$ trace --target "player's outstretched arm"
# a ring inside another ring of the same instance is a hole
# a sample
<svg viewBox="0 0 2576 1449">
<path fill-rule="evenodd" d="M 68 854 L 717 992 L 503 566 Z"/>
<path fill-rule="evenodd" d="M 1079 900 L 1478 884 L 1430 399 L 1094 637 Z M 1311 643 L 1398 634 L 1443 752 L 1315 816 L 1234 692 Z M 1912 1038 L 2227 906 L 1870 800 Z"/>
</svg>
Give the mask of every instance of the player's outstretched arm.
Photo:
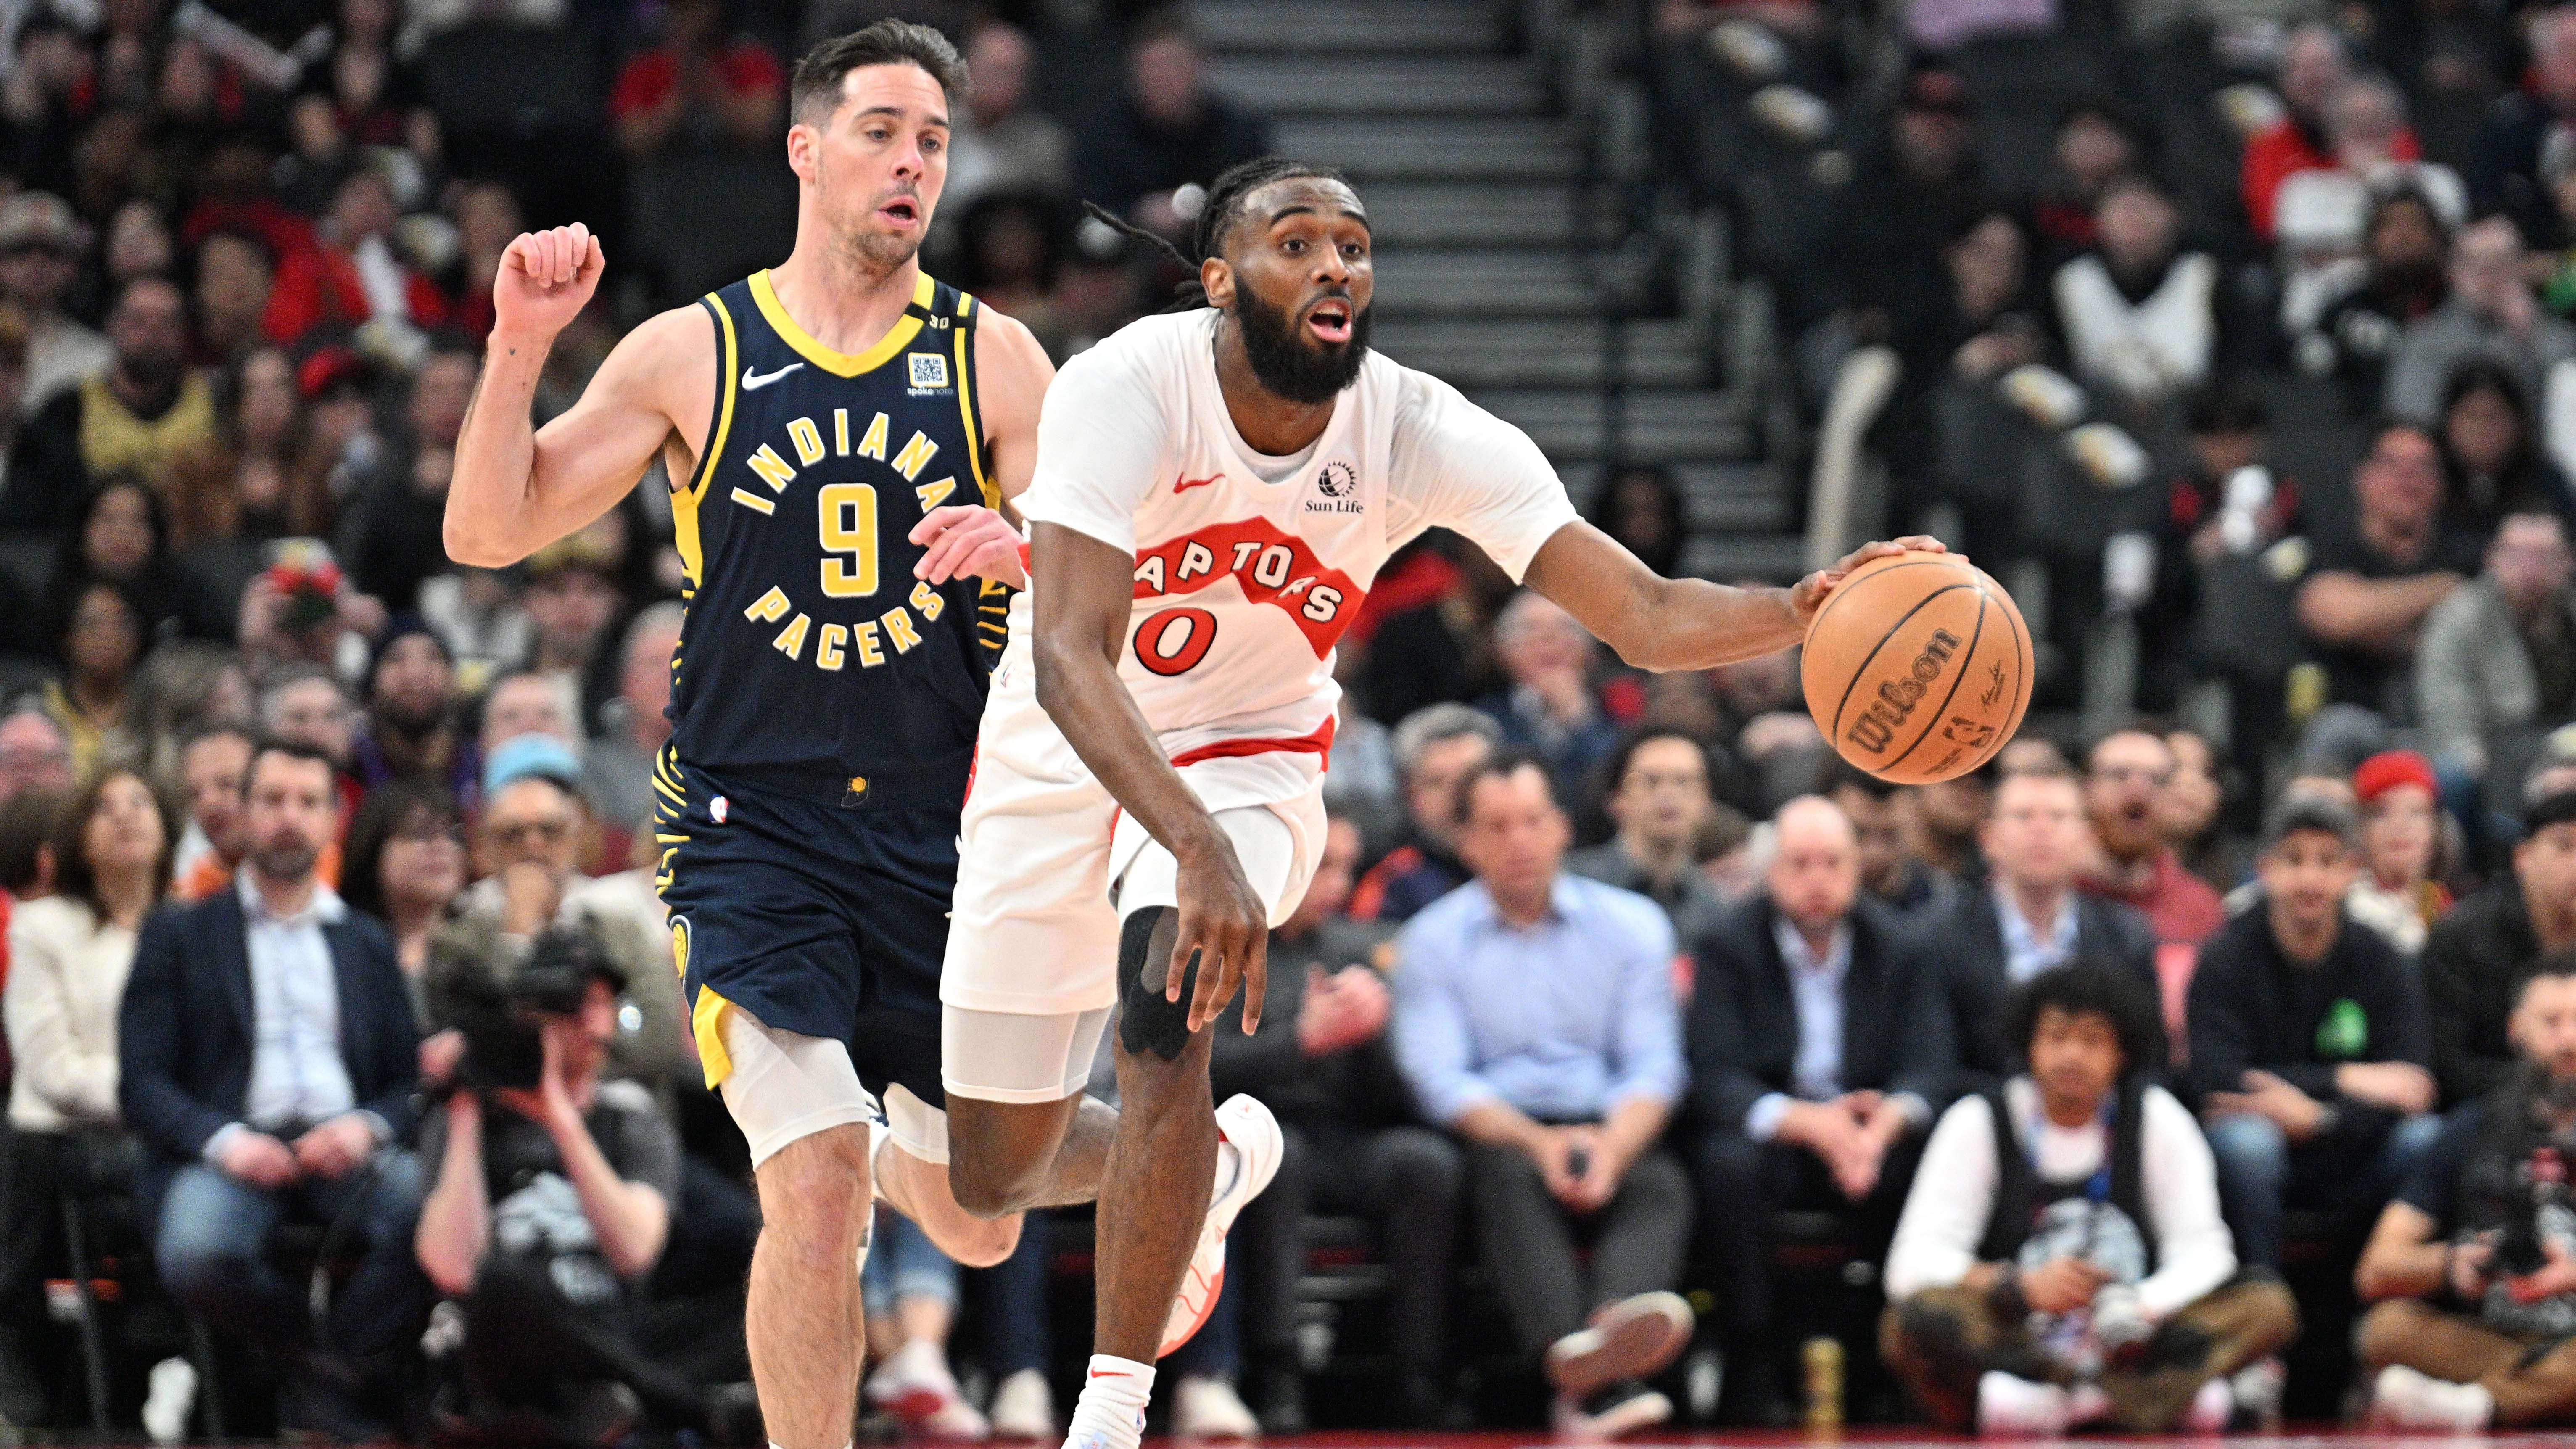
<svg viewBox="0 0 2576 1449">
<path fill-rule="evenodd" d="M 531 405 L 551 344 L 593 295 L 606 261 L 598 243 L 580 225 L 520 236 L 506 250 L 494 284 L 495 320 L 480 381 L 459 437 L 444 523 L 446 550 L 460 564 L 503 567 L 597 519 L 637 482 L 674 429 L 694 448 L 715 398 L 708 362 L 715 344 L 713 324 L 699 306 L 658 314 L 622 339 L 572 408 L 539 431 L 531 428 Z"/>
<path fill-rule="evenodd" d="M 1040 521 L 1032 539 L 1035 665 L 1039 701 L 1105 789 L 1178 860 L 1179 932 L 1166 969 L 1166 997 L 1176 1001 L 1187 963 L 1195 950 L 1201 961 L 1188 1026 L 1195 1033 L 1222 1010 L 1239 987 L 1245 992 L 1244 1031 L 1256 1031 L 1266 991 L 1267 910 L 1240 868 L 1229 839 L 1179 777 L 1118 674 L 1117 662 L 1126 645 L 1134 591 L 1132 555 L 1071 528 Z"/>
<path fill-rule="evenodd" d="M 1562 607 L 1633 666 L 1659 671 L 1708 668 L 1758 657 L 1798 644 L 1817 609 L 1845 575 L 1871 558 L 1913 549 L 1945 551 L 1939 540 L 1918 536 L 1864 545 L 1831 568 L 1811 574 L 1790 588 L 1741 588 L 1694 579 L 1668 579 L 1654 573 L 1624 547 L 1588 523 L 1574 521 L 1557 530 L 1531 559 L 1524 582 Z"/>
</svg>

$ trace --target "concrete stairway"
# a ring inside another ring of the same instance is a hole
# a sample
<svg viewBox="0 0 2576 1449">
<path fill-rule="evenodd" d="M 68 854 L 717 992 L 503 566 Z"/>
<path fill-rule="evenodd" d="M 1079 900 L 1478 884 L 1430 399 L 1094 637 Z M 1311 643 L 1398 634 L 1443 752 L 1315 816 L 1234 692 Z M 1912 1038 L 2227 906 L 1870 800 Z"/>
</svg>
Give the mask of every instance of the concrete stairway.
<svg viewBox="0 0 2576 1449">
<path fill-rule="evenodd" d="M 1624 450 L 1607 437 L 1602 388 L 1613 364 L 1578 206 L 1579 153 L 1568 123 L 1551 113 L 1550 89 L 1539 63 L 1506 50 L 1500 8 L 1488 0 L 1194 0 L 1191 17 L 1215 56 L 1214 81 L 1224 92 L 1273 116 L 1280 150 L 1350 174 L 1370 209 L 1377 245 L 1375 344 L 1394 359 L 1436 374 L 1529 433 L 1558 465 L 1578 503 L 1588 502 L 1611 455 L 1669 466 L 1683 483 L 1696 539 L 1684 566 L 1708 574 L 1783 573 L 1796 567 L 1786 482 L 1762 457 L 1759 406 L 1748 390 L 1718 387 L 1693 329 L 1679 318 L 1649 318 L 1631 324 L 1619 368 L 1626 387 Z"/>
</svg>

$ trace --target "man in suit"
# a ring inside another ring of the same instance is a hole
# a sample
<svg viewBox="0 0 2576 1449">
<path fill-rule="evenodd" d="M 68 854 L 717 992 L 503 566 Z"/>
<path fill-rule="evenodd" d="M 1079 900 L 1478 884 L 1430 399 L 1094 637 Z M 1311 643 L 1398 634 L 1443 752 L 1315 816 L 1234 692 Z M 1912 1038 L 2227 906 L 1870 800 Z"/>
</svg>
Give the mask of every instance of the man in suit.
<svg viewBox="0 0 2576 1449">
<path fill-rule="evenodd" d="M 1775 818 L 1776 850 L 1764 891 L 1732 912 L 1697 943 L 1698 977 L 1687 1028 L 1700 1202 L 1726 1305 L 1733 1415 L 1760 1420 L 1778 1414 L 1781 1361 L 1770 1334 L 1769 1220 L 1779 1208 L 1822 1210 L 1844 1216 L 1867 1257 L 1883 1257 L 1932 1113 L 1955 1064 L 1949 1019 L 1938 981 L 1882 905 L 1861 899 L 1857 837 L 1847 816 L 1827 799 L 1807 795 L 1786 803 Z"/>
<path fill-rule="evenodd" d="M 218 1329 L 242 1337 L 288 1372 L 282 1427 L 344 1437 L 352 1432 L 345 1405 L 346 1355 L 377 1353 L 416 1331 L 427 1288 L 411 1262 L 410 1233 L 420 1194 L 416 1162 L 393 1146 L 410 1132 L 418 1037 L 390 937 L 377 921 L 351 913 L 319 876 L 318 858 L 337 830 L 336 770 L 312 745 L 270 741 L 257 746 L 244 780 L 247 855 L 234 887 L 195 905 L 167 910 L 146 922 L 120 1013 L 121 1111 L 152 1157 L 144 1184 L 161 1278 L 178 1299 Z M 328 1325 L 310 1325 L 302 1292 L 265 1255 L 272 1230 L 289 1219 L 342 1224 L 363 1260 L 335 1298 Z"/>
<path fill-rule="evenodd" d="M 1925 935 L 1926 950 L 1941 968 L 1961 1073 L 1955 1086 L 1970 1091 L 1996 1088 L 2017 1070 L 2019 1052 L 2004 1031 L 2006 998 L 2014 987 L 2052 968 L 2083 959 L 2108 966 L 2135 980 L 2149 1001 L 2158 1000 L 2154 935 L 2144 918 L 2127 906 L 2082 894 L 2073 888 L 2087 848 L 2081 783 L 2070 768 L 2062 765 L 2007 776 L 1997 785 L 1979 841 L 1991 869 L 1985 888 L 1966 890 Z"/>
</svg>

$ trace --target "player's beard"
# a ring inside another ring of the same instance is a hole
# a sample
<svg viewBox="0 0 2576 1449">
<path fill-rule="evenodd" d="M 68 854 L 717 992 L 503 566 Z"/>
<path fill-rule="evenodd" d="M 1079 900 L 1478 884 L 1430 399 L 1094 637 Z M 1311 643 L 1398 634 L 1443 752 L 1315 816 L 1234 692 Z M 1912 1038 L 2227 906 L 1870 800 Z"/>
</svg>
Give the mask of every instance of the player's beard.
<svg viewBox="0 0 2576 1449">
<path fill-rule="evenodd" d="M 1290 402 L 1312 406 L 1327 403 L 1356 380 L 1368 353 L 1370 312 L 1354 307 L 1349 341 L 1329 351 L 1307 342 L 1284 310 L 1270 306 L 1247 288 L 1238 288 L 1228 314 L 1239 330 L 1249 364 L 1262 388 Z"/>
</svg>

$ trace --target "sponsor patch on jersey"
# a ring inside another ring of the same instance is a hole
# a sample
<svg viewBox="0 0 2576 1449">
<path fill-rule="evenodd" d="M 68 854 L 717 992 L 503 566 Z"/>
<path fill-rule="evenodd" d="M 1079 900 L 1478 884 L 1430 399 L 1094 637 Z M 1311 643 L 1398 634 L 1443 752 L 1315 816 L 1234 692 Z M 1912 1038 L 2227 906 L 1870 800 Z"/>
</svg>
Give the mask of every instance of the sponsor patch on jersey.
<svg viewBox="0 0 2576 1449">
<path fill-rule="evenodd" d="M 946 389 L 951 385 L 947 358 L 940 353 L 907 353 L 910 385 L 913 389 L 931 390 Z"/>
<path fill-rule="evenodd" d="M 1340 514 L 1356 514 L 1364 512 L 1365 506 L 1356 496 L 1358 485 L 1355 468 L 1346 461 L 1335 459 L 1324 464 L 1315 476 L 1314 485 L 1318 497 L 1306 499 L 1303 509 L 1309 513 Z"/>
</svg>

